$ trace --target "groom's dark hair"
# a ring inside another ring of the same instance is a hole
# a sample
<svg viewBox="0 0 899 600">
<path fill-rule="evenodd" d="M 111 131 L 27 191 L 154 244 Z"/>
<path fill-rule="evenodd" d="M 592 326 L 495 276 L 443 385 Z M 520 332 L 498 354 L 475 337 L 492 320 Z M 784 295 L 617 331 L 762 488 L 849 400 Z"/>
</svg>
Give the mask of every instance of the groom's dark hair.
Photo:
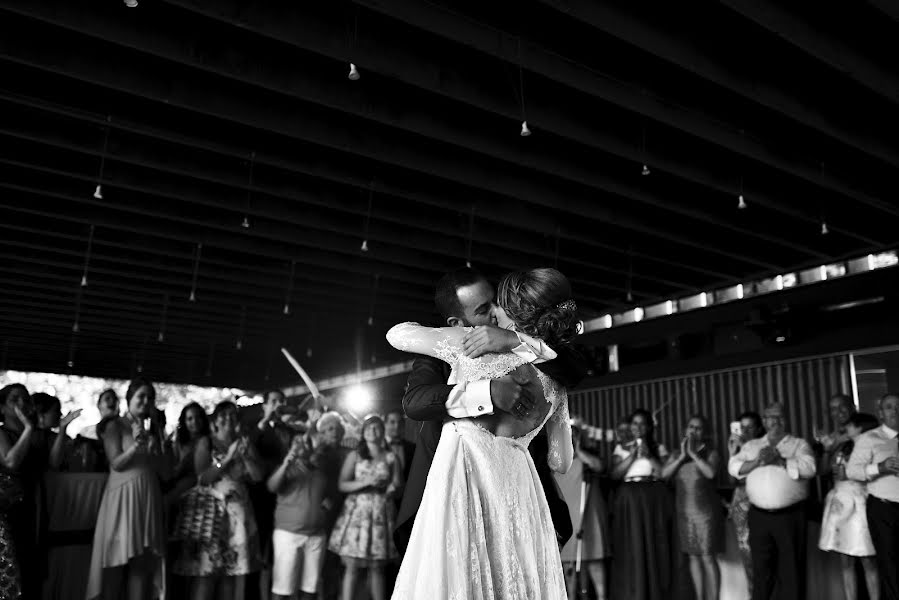
<svg viewBox="0 0 899 600">
<path fill-rule="evenodd" d="M 435 308 L 445 322 L 449 317 L 464 317 L 464 311 L 458 299 L 458 289 L 481 281 L 487 281 L 486 277 L 478 271 L 469 267 L 464 267 L 447 273 L 437 282 L 435 293 Z"/>
</svg>

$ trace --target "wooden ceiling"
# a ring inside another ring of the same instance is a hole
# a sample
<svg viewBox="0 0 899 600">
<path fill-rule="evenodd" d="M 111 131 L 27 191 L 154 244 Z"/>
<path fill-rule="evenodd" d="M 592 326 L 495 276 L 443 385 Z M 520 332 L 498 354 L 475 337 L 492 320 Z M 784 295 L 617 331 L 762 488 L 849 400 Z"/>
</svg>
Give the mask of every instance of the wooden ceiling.
<svg viewBox="0 0 899 600">
<path fill-rule="evenodd" d="M 159 380 L 256 387 L 295 380 L 276 350 L 286 344 L 320 377 L 396 360 L 382 333 L 397 320 L 430 320 L 432 288 L 441 273 L 470 261 L 493 278 L 514 269 L 555 264 L 572 279 L 585 317 L 896 246 L 899 205 L 895 198 L 899 161 L 899 75 L 892 59 L 899 54 L 899 12 L 884 0 L 787 7 L 772 0 L 677 3 L 574 0 L 467 2 L 396 0 L 243 2 L 238 0 L 143 0 L 133 9 L 119 1 L 1 0 L 0 19 L 0 367 L 127 377 L 139 370 Z M 362 74 L 357 82 L 346 78 L 351 61 Z M 524 118 L 534 135 L 518 135 Z"/>
</svg>

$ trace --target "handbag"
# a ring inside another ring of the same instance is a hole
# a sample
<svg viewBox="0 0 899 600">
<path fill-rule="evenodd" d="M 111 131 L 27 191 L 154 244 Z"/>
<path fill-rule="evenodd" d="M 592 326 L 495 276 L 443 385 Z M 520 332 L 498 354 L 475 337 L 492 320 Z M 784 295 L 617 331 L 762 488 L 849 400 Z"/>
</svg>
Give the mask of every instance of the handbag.
<svg viewBox="0 0 899 600">
<path fill-rule="evenodd" d="M 216 544 L 225 537 L 227 515 L 223 495 L 210 487 L 197 485 L 182 496 L 173 534 L 174 539 L 202 545 Z"/>
</svg>

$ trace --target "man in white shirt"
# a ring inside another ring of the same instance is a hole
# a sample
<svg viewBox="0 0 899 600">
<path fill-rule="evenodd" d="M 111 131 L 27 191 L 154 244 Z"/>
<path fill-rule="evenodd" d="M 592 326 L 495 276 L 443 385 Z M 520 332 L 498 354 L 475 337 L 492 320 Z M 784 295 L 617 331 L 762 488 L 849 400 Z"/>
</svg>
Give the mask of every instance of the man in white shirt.
<svg viewBox="0 0 899 600">
<path fill-rule="evenodd" d="M 806 548 L 806 522 L 802 504 L 808 494 L 808 480 L 816 475 L 815 457 L 810 446 L 805 440 L 786 433 L 786 420 L 782 404 L 776 403 L 766 407 L 763 416 L 767 436 L 746 442 L 737 454 L 730 459 L 728 466 L 729 474 L 738 479 L 746 479 L 746 489 L 751 505 L 749 516 L 749 539 L 754 575 L 753 600 L 770 600 L 776 584 L 779 599 L 805 598 Z"/>
<path fill-rule="evenodd" d="M 878 406 L 882 426 L 863 434 L 857 439 L 846 469 L 848 478 L 867 483 L 868 498 L 866 511 L 869 529 L 876 553 L 876 560 L 880 575 L 883 600 L 899 600 L 899 438 L 899 394 L 887 394 L 880 399 Z"/>
</svg>

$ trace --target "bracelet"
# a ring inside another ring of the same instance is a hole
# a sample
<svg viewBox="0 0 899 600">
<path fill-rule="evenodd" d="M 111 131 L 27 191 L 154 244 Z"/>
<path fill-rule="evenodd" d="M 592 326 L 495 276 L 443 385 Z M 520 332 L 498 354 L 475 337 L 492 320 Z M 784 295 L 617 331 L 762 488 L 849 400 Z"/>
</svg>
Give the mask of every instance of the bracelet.
<svg viewBox="0 0 899 600">
<path fill-rule="evenodd" d="M 219 469 L 222 469 L 222 462 L 219 461 L 214 459 L 213 462 L 214 466 Z"/>
</svg>

